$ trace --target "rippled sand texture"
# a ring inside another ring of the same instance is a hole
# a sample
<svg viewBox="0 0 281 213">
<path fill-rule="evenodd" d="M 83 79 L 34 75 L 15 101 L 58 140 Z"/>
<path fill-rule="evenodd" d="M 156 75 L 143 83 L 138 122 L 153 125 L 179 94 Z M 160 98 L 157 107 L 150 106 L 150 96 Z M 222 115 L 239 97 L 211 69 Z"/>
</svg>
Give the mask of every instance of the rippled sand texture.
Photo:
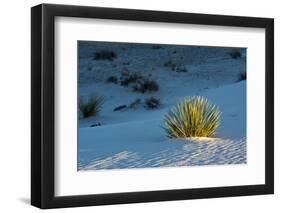
<svg viewBox="0 0 281 213">
<path fill-rule="evenodd" d="M 246 140 L 244 138 L 239 140 L 225 140 L 219 139 L 201 140 L 181 141 L 174 142 L 170 141 L 168 147 L 164 144 L 162 146 L 157 152 L 153 151 L 148 152 L 128 151 L 124 151 L 105 157 L 91 159 L 93 160 L 85 165 L 80 165 L 80 170 L 105 169 L 137 168 L 156 167 L 163 167 L 186 166 L 213 165 L 238 164 L 246 164 Z M 149 147 L 146 147 L 145 150 L 149 150 Z"/>
</svg>

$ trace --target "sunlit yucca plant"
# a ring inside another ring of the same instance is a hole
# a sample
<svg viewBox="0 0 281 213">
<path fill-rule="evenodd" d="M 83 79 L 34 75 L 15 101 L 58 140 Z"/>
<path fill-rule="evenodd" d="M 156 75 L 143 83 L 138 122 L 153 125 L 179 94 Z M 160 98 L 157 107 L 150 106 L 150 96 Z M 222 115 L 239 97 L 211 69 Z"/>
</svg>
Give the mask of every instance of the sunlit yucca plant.
<svg viewBox="0 0 281 213">
<path fill-rule="evenodd" d="M 85 118 L 92 116 L 96 116 L 100 111 L 104 102 L 104 97 L 102 96 L 93 96 L 87 99 L 84 99 L 80 98 L 79 103 L 79 108 L 82 114 L 82 117 Z"/>
<path fill-rule="evenodd" d="M 203 137 L 210 137 L 214 135 L 220 124 L 220 117 L 221 113 L 218 107 L 210 102 L 206 98 L 199 96 L 193 97 L 186 97 L 173 108 L 172 108 L 164 118 L 164 124 L 165 124 L 164 128 L 168 137 L 173 138 Z"/>
</svg>

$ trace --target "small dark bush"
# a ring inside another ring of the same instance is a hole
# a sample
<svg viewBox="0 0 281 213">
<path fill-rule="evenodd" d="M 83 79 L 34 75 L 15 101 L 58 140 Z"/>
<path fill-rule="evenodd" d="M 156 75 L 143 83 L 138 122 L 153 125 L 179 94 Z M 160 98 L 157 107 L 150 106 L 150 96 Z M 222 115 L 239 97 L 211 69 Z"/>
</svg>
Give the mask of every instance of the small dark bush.
<svg viewBox="0 0 281 213">
<path fill-rule="evenodd" d="M 143 106 L 147 109 L 154 109 L 159 107 L 161 103 L 160 100 L 160 99 L 153 97 L 149 97 L 151 98 L 147 98 L 145 101 L 145 105 Z"/>
<path fill-rule="evenodd" d="M 187 72 L 187 70 L 185 66 L 181 64 L 176 64 L 176 63 L 171 61 L 171 60 L 168 61 L 164 63 L 164 66 L 167 67 L 171 68 L 172 71 L 181 72 Z"/>
<path fill-rule="evenodd" d="M 81 111 L 83 118 L 86 118 L 92 116 L 96 116 L 100 111 L 104 102 L 104 97 L 100 96 L 95 96 L 90 98 L 89 98 L 85 100 L 81 99 L 79 101 L 79 110 Z"/>
<path fill-rule="evenodd" d="M 175 67 L 174 71 L 179 72 L 187 72 L 187 70 L 185 66 L 183 65 L 179 65 Z"/>
<path fill-rule="evenodd" d="M 121 105 L 116 107 L 115 106 L 114 111 L 120 111 L 125 109 L 126 107 L 127 109 L 127 105 Z"/>
<path fill-rule="evenodd" d="M 89 126 L 91 127 L 96 127 L 101 126 L 101 123 L 97 122 L 99 123 L 96 123 Z"/>
<path fill-rule="evenodd" d="M 233 50 L 229 52 L 228 51 L 228 55 L 232 58 L 235 59 L 241 58 L 242 55 L 240 51 L 238 50 Z"/>
<path fill-rule="evenodd" d="M 159 49 L 164 48 L 160 45 L 152 45 L 152 49 Z"/>
<path fill-rule="evenodd" d="M 111 76 L 107 78 L 107 82 L 110 83 L 112 83 L 117 84 L 118 82 L 118 78 L 115 76 Z"/>
<path fill-rule="evenodd" d="M 246 72 L 241 72 L 243 73 L 240 73 L 238 80 L 238 82 L 241 81 L 246 80 Z"/>
<path fill-rule="evenodd" d="M 107 60 L 112 61 L 117 57 L 116 53 L 112 51 L 102 50 L 103 51 L 96 52 L 94 58 L 94 60 Z"/>
<path fill-rule="evenodd" d="M 170 67 L 172 70 L 175 69 L 176 65 L 175 63 L 170 60 L 164 63 L 165 68 L 166 67 Z"/>
<path fill-rule="evenodd" d="M 122 78 L 120 84 L 123 86 L 127 86 L 131 83 L 135 83 L 139 80 L 143 79 L 144 78 L 140 75 L 136 73 L 134 73 L 130 75 Z"/>
<path fill-rule="evenodd" d="M 159 86 L 157 82 L 153 80 L 147 79 L 142 79 L 138 81 L 137 82 L 136 86 L 135 84 L 133 88 L 134 91 L 143 93 L 148 92 L 157 91 L 159 90 Z"/>
<path fill-rule="evenodd" d="M 123 86 L 127 86 L 132 82 L 128 79 L 130 78 L 122 78 L 120 82 L 120 85 Z"/>
</svg>

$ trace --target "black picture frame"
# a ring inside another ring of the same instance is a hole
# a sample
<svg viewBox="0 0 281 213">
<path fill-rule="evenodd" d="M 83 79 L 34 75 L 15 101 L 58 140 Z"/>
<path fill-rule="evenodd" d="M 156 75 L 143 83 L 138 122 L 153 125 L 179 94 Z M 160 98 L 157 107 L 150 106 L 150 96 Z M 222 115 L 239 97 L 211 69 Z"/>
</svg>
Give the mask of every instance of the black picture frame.
<svg viewBox="0 0 281 213">
<path fill-rule="evenodd" d="M 31 8 L 31 113 L 31 204 L 42 209 L 51 208 L 70 207 L 128 203 L 149 202 L 190 199 L 207 198 L 269 194 L 274 193 L 274 20 L 270 18 L 263 18 L 216 15 L 170 12 L 124 9 L 119 9 L 96 7 L 57 5 L 49 4 L 42 4 Z M 265 184 L 260 185 L 230 186 L 209 188 L 187 189 L 120 193 L 64 196 L 56 197 L 54 194 L 55 185 L 54 154 L 55 111 L 54 104 L 55 106 L 54 63 L 54 21 L 57 16 L 70 17 L 93 18 L 155 22 L 175 23 L 209 25 L 247 27 L 256 28 L 264 28 L 266 33 L 265 64 L 266 105 L 265 108 L 266 121 L 265 150 Z"/>
</svg>

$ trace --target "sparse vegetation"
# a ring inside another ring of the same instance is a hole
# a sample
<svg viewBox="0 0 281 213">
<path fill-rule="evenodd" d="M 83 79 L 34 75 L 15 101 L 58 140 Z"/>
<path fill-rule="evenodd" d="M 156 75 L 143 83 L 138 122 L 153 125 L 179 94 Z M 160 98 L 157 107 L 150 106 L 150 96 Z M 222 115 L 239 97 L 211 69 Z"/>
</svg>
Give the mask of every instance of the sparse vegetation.
<svg viewBox="0 0 281 213">
<path fill-rule="evenodd" d="M 104 97 L 102 96 L 93 96 L 87 99 L 86 100 L 81 98 L 79 101 L 79 110 L 81 111 L 83 119 L 84 118 L 90 117 L 92 116 L 96 116 L 100 111 L 104 102 Z"/>
<path fill-rule="evenodd" d="M 90 127 L 96 127 L 101 126 L 101 123 L 100 122 L 90 125 Z"/>
<path fill-rule="evenodd" d="M 238 83 L 240 81 L 246 80 L 246 70 L 245 72 L 241 72 L 238 79 Z"/>
<path fill-rule="evenodd" d="M 147 109 L 154 109 L 158 108 L 161 104 L 160 99 L 153 97 L 148 98 L 146 99 L 144 105 L 145 103 L 144 107 Z"/>
<path fill-rule="evenodd" d="M 159 90 L 159 86 L 157 82 L 141 75 L 137 73 L 134 73 L 130 74 L 129 70 L 128 72 L 127 72 L 120 77 L 120 85 L 126 87 L 132 84 L 133 91 L 144 93 L 147 92 L 157 91 Z M 111 78 L 110 81 L 112 80 Z M 115 83 L 115 78 L 114 81 Z"/>
<path fill-rule="evenodd" d="M 142 76 L 137 73 L 131 73 L 133 74 L 123 77 L 122 78 L 120 84 L 123 86 L 127 86 L 132 83 L 135 83 L 139 80 L 143 79 L 143 76 Z"/>
<path fill-rule="evenodd" d="M 155 49 L 160 49 L 164 48 L 160 45 L 155 45 L 157 44 L 151 46 L 153 47 L 150 48 Z"/>
<path fill-rule="evenodd" d="M 138 80 L 134 86 L 133 85 L 133 90 L 137 92 L 145 93 L 146 92 L 154 92 L 159 90 L 159 86 L 157 82 L 154 80 L 152 80 L 145 78 Z"/>
<path fill-rule="evenodd" d="M 164 124 L 165 124 L 164 128 L 168 137 L 173 138 L 203 137 L 209 137 L 214 135 L 216 131 L 220 124 L 220 117 L 221 113 L 217 106 L 208 101 L 205 97 L 197 96 L 195 97 L 186 97 L 172 109 L 167 114 L 164 119 Z"/>
<path fill-rule="evenodd" d="M 175 67 L 177 68 L 174 69 L 174 71 L 179 72 L 187 72 L 187 70 L 185 66 L 183 65 L 179 65 Z"/>
<path fill-rule="evenodd" d="M 175 69 L 176 65 L 175 63 L 170 60 L 164 63 L 165 68 L 166 67 L 168 67 L 172 69 L 172 70 Z"/>
<path fill-rule="evenodd" d="M 170 60 L 164 63 L 164 65 L 165 67 L 169 67 L 172 71 L 181 72 L 187 72 L 187 70 L 185 66 L 181 64 L 177 64 L 174 62 Z"/>
<path fill-rule="evenodd" d="M 127 107 L 127 105 L 121 105 L 116 107 L 115 106 L 114 111 L 118 111 L 125 110 Z"/>
<path fill-rule="evenodd" d="M 101 50 L 103 51 L 96 52 L 94 58 L 94 60 L 106 60 L 113 61 L 117 56 L 117 54 L 115 52 L 106 50 Z"/>
<path fill-rule="evenodd" d="M 240 51 L 236 49 L 233 50 L 227 53 L 231 58 L 236 59 L 241 58 L 242 55 Z"/>
<path fill-rule="evenodd" d="M 107 78 L 107 83 L 111 83 L 118 84 L 118 78 L 115 76 L 111 76 Z"/>
</svg>

